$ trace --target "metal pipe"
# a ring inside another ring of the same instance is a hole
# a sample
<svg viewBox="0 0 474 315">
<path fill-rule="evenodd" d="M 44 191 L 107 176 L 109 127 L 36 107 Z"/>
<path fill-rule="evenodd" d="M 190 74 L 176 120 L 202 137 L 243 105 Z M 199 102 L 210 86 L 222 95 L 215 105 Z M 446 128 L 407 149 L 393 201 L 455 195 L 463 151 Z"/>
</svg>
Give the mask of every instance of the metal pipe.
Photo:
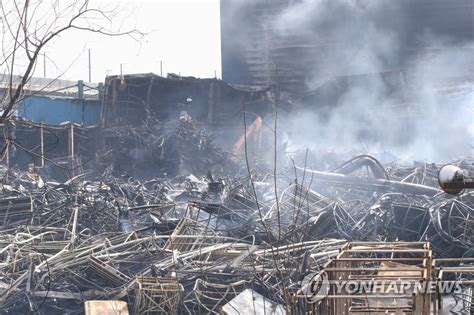
<svg viewBox="0 0 474 315">
<path fill-rule="evenodd" d="M 441 190 L 431 187 L 423 185 L 402 182 L 377 178 L 365 178 L 335 173 L 316 171 L 307 168 L 295 167 L 300 171 L 306 172 L 312 174 L 313 182 L 318 183 L 331 184 L 340 186 L 344 185 L 352 187 L 363 188 L 368 190 L 387 191 L 398 192 L 408 194 L 433 196 L 442 192 Z"/>
</svg>

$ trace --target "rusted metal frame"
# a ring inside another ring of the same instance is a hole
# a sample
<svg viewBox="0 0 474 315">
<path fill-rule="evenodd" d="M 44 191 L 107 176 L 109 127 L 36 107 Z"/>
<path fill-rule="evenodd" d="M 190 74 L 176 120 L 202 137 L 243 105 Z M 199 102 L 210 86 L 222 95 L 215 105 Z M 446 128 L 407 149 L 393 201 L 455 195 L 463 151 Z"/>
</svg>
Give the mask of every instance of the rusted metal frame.
<svg viewBox="0 0 474 315">
<path fill-rule="evenodd" d="M 464 257 L 462 258 L 437 258 L 433 260 L 434 266 L 438 266 L 438 261 L 439 263 L 446 262 L 474 262 L 474 258 L 468 257 Z"/>
<path fill-rule="evenodd" d="M 420 311 L 422 312 L 419 314 L 429 314 L 431 308 L 432 298 L 432 294 L 429 292 L 417 292 L 416 294 L 419 298 L 415 307 L 417 312 Z M 432 264 L 432 255 L 429 243 L 424 246 L 427 251 L 425 254 L 425 257 L 423 261 L 423 267 L 422 282 L 427 282 L 432 280 L 431 268 Z"/>
<path fill-rule="evenodd" d="M 387 268 L 376 268 L 348 267 L 349 264 L 370 261 L 370 258 L 362 258 L 354 257 L 354 259 L 343 257 L 348 254 L 371 254 L 375 251 L 380 253 L 413 253 L 413 249 L 402 249 L 398 248 L 380 249 L 380 243 L 371 243 L 366 249 L 354 249 L 354 244 L 349 243 L 341 249 L 340 253 L 336 258 L 329 262 L 324 266 L 324 270 L 328 273 L 330 279 L 341 279 L 344 273 L 354 271 L 385 271 L 389 270 L 396 271 L 408 271 L 413 272 L 413 269 Z M 423 257 L 406 260 L 400 259 L 397 261 L 412 261 L 423 262 L 423 267 L 420 271 L 420 279 L 410 279 L 415 283 L 419 282 L 424 277 L 430 279 L 431 271 L 428 267 L 432 262 L 432 256 L 429 243 L 423 243 L 417 242 L 409 245 L 422 245 L 423 249 L 416 250 L 414 252 L 423 254 Z M 336 297 L 344 302 L 338 302 L 330 301 L 336 296 L 330 294 L 324 301 L 330 302 L 325 312 L 332 314 L 331 309 L 341 314 L 345 314 L 344 303 L 348 303 L 348 299 L 355 297 L 357 295 L 351 295 Z M 414 302 L 417 306 L 418 311 L 423 315 L 428 314 L 424 311 L 430 309 L 430 303 L 435 300 L 431 297 L 426 297 L 419 295 L 414 297 Z M 383 258 L 378 258 L 377 262 L 389 261 L 393 261 L 397 259 Z M 398 295 L 397 298 L 413 298 L 409 295 Z M 403 309 L 407 310 L 407 306 L 404 306 L 397 309 Z M 351 312 L 357 309 L 350 308 Z M 362 242 L 355 244 L 360 246 Z M 359 275 L 349 275 L 352 276 L 356 277 Z M 371 295 L 370 297 L 380 297 Z M 381 297 L 386 298 L 386 295 Z M 364 245 L 368 245 L 366 242 Z"/>
<path fill-rule="evenodd" d="M 424 259 L 423 257 L 417 258 L 372 258 L 368 257 L 366 258 L 336 258 L 340 261 L 362 262 L 382 262 L 386 261 L 399 262 L 418 262 L 422 263 Z"/>
<path fill-rule="evenodd" d="M 462 267 L 442 267 L 442 271 L 445 273 L 452 273 L 463 272 L 474 273 L 474 266 L 464 267 L 464 266 Z"/>
<path fill-rule="evenodd" d="M 348 246 L 354 247 L 352 246 L 368 245 L 372 245 L 383 248 L 391 246 L 397 247 L 406 246 L 413 246 L 417 245 L 423 248 L 425 248 L 425 246 L 427 242 L 408 242 L 404 241 L 398 242 L 387 242 L 367 241 L 352 241 L 348 243 Z"/>
<path fill-rule="evenodd" d="M 370 267 L 355 267 L 347 268 L 343 266 L 342 267 L 338 267 L 326 268 L 325 271 L 345 272 L 370 271 L 390 271 L 411 272 L 415 272 L 415 271 L 420 273 L 420 279 L 422 279 L 424 273 L 424 269 L 419 270 L 419 271 L 411 269 L 397 268 L 392 268 L 384 267 L 380 268 Z M 338 260 L 334 262 L 338 263 Z M 389 261 L 391 260 L 386 260 Z"/>
<path fill-rule="evenodd" d="M 138 287 L 136 294 L 136 298 L 135 309 L 136 313 L 144 314 L 157 312 L 166 313 L 174 313 L 178 306 L 178 304 L 181 299 L 184 289 L 176 278 L 137 278 L 135 281 Z"/>
<path fill-rule="evenodd" d="M 352 253 L 365 253 L 369 252 L 374 253 L 421 253 L 423 254 L 427 252 L 426 250 L 422 249 L 411 249 L 413 250 L 407 249 L 380 249 L 376 248 L 374 249 L 352 249 L 347 251 L 347 252 Z"/>
<path fill-rule="evenodd" d="M 390 299 L 400 298 L 404 298 L 408 299 L 412 298 L 412 295 L 402 294 L 396 295 L 398 294 L 386 295 L 381 294 L 379 295 L 370 295 L 370 298 Z M 354 294 L 346 295 L 342 295 L 336 294 L 338 295 L 328 295 L 327 298 L 330 299 L 349 299 L 359 298 L 364 299 L 368 296 L 364 295 L 358 295 Z"/>
<path fill-rule="evenodd" d="M 394 306 L 379 307 L 375 306 L 370 307 L 370 309 L 364 308 L 364 306 L 356 306 L 351 308 L 351 313 L 361 313 L 365 314 L 370 313 L 381 313 L 392 312 L 401 311 L 404 313 L 411 313 L 411 308 L 406 306 L 402 306 L 398 307 Z"/>
</svg>

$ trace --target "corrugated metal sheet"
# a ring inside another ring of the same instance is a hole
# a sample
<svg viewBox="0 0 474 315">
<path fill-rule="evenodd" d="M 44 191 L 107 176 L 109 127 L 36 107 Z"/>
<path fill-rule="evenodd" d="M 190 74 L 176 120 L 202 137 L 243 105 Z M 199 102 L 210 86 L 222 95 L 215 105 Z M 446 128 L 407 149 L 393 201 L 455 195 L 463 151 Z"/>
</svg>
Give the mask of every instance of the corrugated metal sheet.
<svg viewBox="0 0 474 315">
<path fill-rule="evenodd" d="M 68 121 L 89 126 L 98 124 L 100 118 L 101 106 L 101 101 L 97 100 L 70 99 L 66 98 L 54 98 L 39 96 L 32 96 L 26 98 L 23 102 L 18 111 L 18 116 L 36 122 L 43 122 L 49 124 L 59 124 L 63 122 Z"/>
</svg>

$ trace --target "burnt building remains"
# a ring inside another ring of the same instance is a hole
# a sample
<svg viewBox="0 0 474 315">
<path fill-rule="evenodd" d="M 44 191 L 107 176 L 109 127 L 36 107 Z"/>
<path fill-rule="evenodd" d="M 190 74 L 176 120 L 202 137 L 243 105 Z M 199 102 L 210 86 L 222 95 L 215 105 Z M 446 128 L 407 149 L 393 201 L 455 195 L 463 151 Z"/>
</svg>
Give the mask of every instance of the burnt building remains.
<svg viewBox="0 0 474 315">
<path fill-rule="evenodd" d="M 283 89 L 292 93 L 301 94 L 313 89 L 333 77 L 343 75 L 352 75 L 399 69 L 410 69 L 419 56 L 432 52 L 439 52 L 456 44 L 466 43 L 474 39 L 474 21 L 473 16 L 474 2 L 470 0 L 457 0 L 449 1 L 427 0 L 336 1 L 330 0 L 315 1 L 291 0 L 265 0 L 247 1 L 221 0 L 222 64 L 223 79 L 227 82 L 260 86 L 266 86 L 278 82 Z"/>
<path fill-rule="evenodd" d="M 249 117 L 249 124 L 257 118 L 262 117 L 272 110 L 272 94 L 269 88 L 258 89 L 242 86 L 231 85 L 221 80 L 213 79 L 199 79 L 192 77 L 182 77 L 171 74 L 166 78 L 152 74 L 140 74 L 138 75 L 114 76 L 106 78 L 101 120 L 97 140 L 98 161 L 105 167 L 113 166 L 115 171 L 144 176 L 150 176 L 164 173 L 173 174 L 188 172 L 201 173 L 207 170 L 222 167 L 228 155 L 213 145 L 217 144 L 227 151 L 231 151 L 234 143 L 238 142 L 244 131 L 242 113 L 245 111 Z"/>
<path fill-rule="evenodd" d="M 463 154 L 472 150 L 473 120 L 473 0 L 221 0 L 223 80 L 153 74 L 113 75 L 96 87 L 81 81 L 65 88 L 55 87 L 54 94 L 34 100 L 36 90 L 19 109 L 19 117 L 1 120 L 0 209 L 0 314 L 172 314 L 338 315 L 343 314 L 474 314 L 474 191 L 474 159 Z"/>
<path fill-rule="evenodd" d="M 192 118 L 209 125 L 226 125 L 237 122 L 242 110 L 243 104 L 247 102 L 247 110 L 251 111 L 260 116 L 264 115 L 268 110 L 268 88 L 258 89 L 253 89 L 243 86 L 232 85 L 218 79 L 199 79 L 192 77 L 182 77 L 171 74 L 166 78 L 153 74 L 140 74 L 138 75 L 112 76 L 106 78 L 103 105 L 100 125 L 105 128 L 114 126 L 133 125 L 140 125 L 145 119 L 151 115 L 162 121 L 177 119 L 182 111 L 186 111 Z"/>
</svg>

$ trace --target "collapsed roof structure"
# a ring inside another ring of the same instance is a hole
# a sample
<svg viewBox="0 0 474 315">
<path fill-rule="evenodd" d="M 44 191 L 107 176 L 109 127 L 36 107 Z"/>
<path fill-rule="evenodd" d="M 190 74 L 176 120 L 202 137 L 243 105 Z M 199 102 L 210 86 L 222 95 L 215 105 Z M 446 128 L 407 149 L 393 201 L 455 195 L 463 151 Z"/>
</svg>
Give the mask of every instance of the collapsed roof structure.
<svg viewBox="0 0 474 315">
<path fill-rule="evenodd" d="M 185 111 L 198 121 L 212 125 L 227 125 L 231 123 L 240 123 L 239 118 L 243 109 L 243 103 L 247 104 L 246 110 L 260 116 L 264 116 L 270 109 L 269 104 L 269 88 L 255 89 L 244 86 L 231 85 L 221 80 L 213 79 L 199 79 L 191 77 L 182 77 L 171 74 L 166 78 L 153 74 L 141 74 L 137 75 L 111 76 L 106 78 L 105 88 L 100 127 L 105 128 L 128 125 L 140 125 L 145 119 L 151 115 L 162 121 L 178 118 L 181 111 Z"/>
</svg>

